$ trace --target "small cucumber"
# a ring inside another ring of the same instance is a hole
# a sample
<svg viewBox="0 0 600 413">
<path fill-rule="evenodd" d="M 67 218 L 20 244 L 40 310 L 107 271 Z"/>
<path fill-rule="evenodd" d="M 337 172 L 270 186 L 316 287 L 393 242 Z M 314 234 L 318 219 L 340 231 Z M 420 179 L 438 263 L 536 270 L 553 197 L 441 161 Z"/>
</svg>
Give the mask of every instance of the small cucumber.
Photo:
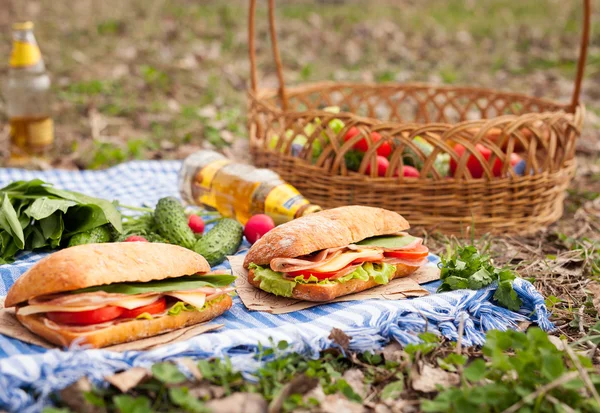
<svg viewBox="0 0 600 413">
<path fill-rule="evenodd" d="M 165 238 L 171 243 L 191 249 L 194 245 L 196 241 L 193 231 L 189 227 L 187 218 L 183 207 L 179 200 L 173 197 L 167 197 L 159 200 L 154 212 L 154 218 L 158 233 Z"/>
<path fill-rule="evenodd" d="M 113 232 L 111 224 L 106 224 L 99 227 L 94 228 L 88 231 L 76 234 L 71 237 L 67 246 L 68 247 L 79 245 L 94 243 L 105 243 L 111 241 Z"/>
<path fill-rule="evenodd" d="M 242 225 L 233 219 L 223 218 L 216 223 L 216 225 L 196 242 L 193 249 L 207 260 L 211 267 L 222 263 L 227 255 L 231 255 L 235 253 L 241 244 L 243 236 L 243 229 Z"/>
</svg>

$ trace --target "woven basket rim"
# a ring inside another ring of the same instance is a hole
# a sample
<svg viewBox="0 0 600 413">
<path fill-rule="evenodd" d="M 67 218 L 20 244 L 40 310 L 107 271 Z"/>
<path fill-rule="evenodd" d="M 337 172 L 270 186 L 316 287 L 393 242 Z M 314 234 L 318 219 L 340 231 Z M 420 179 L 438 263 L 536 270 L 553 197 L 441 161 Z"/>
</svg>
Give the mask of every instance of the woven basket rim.
<svg viewBox="0 0 600 413">
<path fill-rule="evenodd" d="M 533 114 L 558 113 L 562 111 L 573 116 L 577 124 L 581 125 L 585 116 L 585 104 L 580 101 L 572 112 L 570 103 L 556 101 L 552 99 L 532 96 L 528 94 L 474 86 L 456 85 L 440 85 L 423 82 L 412 82 L 402 83 L 388 82 L 384 83 L 366 82 L 345 82 L 323 81 L 306 83 L 287 88 L 288 97 L 292 97 L 307 93 L 319 91 L 324 89 L 346 87 L 370 87 L 381 90 L 398 89 L 453 91 L 482 94 L 498 95 L 508 99 L 524 99 L 539 104 L 561 107 L 561 110 L 545 110 L 538 112 L 528 112 L 516 115 L 502 115 L 516 119 L 525 118 Z M 284 116 L 294 114 L 303 114 L 309 112 L 319 115 L 331 115 L 331 113 L 321 109 L 297 110 L 285 110 L 278 105 L 278 88 L 258 88 L 256 92 L 249 90 L 248 95 L 255 103 L 276 114 Z M 390 123 L 374 117 L 359 116 L 352 112 L 340 111 L 338 115 L 355 117 L 374 124 L 381 123 Z M 444 123 L 447 125 L 480 124 L 501 117 L 497 116 L 489 119 L 464 120 L 459 122 Z M 435 122 L 396 122 L 398 123 L 419 125 L 437 123 Z"/>
</svg>

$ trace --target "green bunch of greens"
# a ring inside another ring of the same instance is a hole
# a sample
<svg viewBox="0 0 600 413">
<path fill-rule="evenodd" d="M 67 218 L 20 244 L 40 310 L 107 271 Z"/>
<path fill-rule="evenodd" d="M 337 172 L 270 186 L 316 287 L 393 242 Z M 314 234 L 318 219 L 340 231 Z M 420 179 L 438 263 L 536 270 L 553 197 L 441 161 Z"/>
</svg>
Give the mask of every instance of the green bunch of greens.
<svg viewBox="0 0 600 413">
<path fill-rule="evenodd" d="M 66 243 L 73 236 L 109 224 L 119 234 L 122 230 L 121 215 L 113 203 L 108 201 L 92 197 L 79 193 L 55 188 L 39 179 L 28 181 L 16 181 L 0 190 L 0 264 L 8 263 L 14 261 L 14 257 L 19 251 L 46 248 L 58 248 L 62 243 Z"/>
<path fill-rule="evenodd" d="M 475 359 L 462 369 L 462 378 L 460 386 L 445 388 L 432 400 L 422 400 L 421 409 L 425 412 L 466 412 L 470 411 L 495 412 L 600 412 L 600 405 L 597 400 L 587 394 L 595 395 L 600 387 L 600 376 L 594 368 L 590 359 L 577 355 L 564 341 L 565 350 L 560 350 L 549 339 L 547 334 L 538 328 L 531 328 L 526 333 L 509 330 L 504 332 L 494 330 L 487 333 L 486 342 L 482 350 L 484 357 Z M 465 356 L 460 362 L 463 366 L 467 360 Z"/>
<path fill-rule="evenodd" d="M 124 294 L 135 295 L 149 293 L 156 293 L 172 291 L 179 291 L 192 290 L 205 287 L 219 288 L 228 286 L 235 280 L 235 276 L 227 274 L 219 274 L 217 275 L 193 275 L 146 282 L 127 282 L 96 286 L 86 288 L 72 291 L 73 294 L 87 293 L 92 292 L 103 291 L 107 293 Z"/>
<path fill-rule="evenodd" d="M 500 269 L 495 267 L 492 263 L 489 255 L 481 254 L 475 246 L 471 246 L 460 247 L 453 253 L 441 258 L 441 263 L 439 264 L 441 271 L 440 276 L 442 283 L 438 289 L 438 292 L 442 292 L 461 289 L 471 289 L 475 290 L 483 288 L 489 285 L 494 281 L 498 281 L 498 287 L 494 295 L 494 299 L 502 306 L 511 310 L 516 311 L 520 309 L 522 302 L 513 288 L 513 281 L 517 276 L 515 272 L 505 268 Z"/>
</svg>

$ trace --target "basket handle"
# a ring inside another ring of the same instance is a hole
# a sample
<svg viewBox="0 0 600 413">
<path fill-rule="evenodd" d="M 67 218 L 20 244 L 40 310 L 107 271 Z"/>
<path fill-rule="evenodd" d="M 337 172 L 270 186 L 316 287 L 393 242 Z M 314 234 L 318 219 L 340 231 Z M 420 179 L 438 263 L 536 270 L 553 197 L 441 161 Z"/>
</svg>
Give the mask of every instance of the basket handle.
<svg viewBox="0 0 600 413">
<path fill-rule="evenodd" d="M 571 112 L 574 112 L 579 103 L 581 87 L 583 81 L 588 51 L 591 21 L 591 0 L 583 0 L 584 12 L 579 56 L 577 66 L 577 70 L 571 102 Z M 283 109 L 287 110 L 288 106 L 288 102 L 283 75 L 283 68 L 278 47 L 275 23 L 275 0 L 269 0 L 269 12 L 268 14 L 273 56 L 276 66 L 277 74 L 279 82 L 279 95 Z M 255 22 L 256 0 L 250 0 L 248 32 L 251 82 L 252 91 L 256 93 L 258 88 L 256 58 L 255 39 Z"/>
<path fill-rule="evenodd" d="M 269 0 L 269 18 L 270 34 L 272 46 L 273 56 L 276 65 L 278 80 L 279 78 L 279 95 L 281 100 L 282 108 L 287 111 L 288 104 L 283 73 L 283 68 L 278 47 L 275 23 L 275 9 L 274 0 Z M 252 91 L 256 93 L 258 88 L 257 75 L 255 44 L 255 20 L 256 0 L 250 0 L 249 21 L 248 27 L 249 51 L 251 78 L 251 83 Z"/>
</svg>

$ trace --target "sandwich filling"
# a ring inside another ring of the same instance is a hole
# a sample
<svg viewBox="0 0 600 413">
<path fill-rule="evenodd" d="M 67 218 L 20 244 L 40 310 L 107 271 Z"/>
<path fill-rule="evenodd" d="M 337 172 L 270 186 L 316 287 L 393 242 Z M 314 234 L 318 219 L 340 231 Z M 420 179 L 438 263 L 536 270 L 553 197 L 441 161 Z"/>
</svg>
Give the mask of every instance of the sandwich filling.
<svg viewBox="0 0 600 413">
<path fill-rule="evenodd" d="M 37 314 L 41 316 L 46 326 L 52 329 L 79 332 L 96 331 L 120 323 L 138 319 L 149 319 L 177 315 L 184 311 L 202 311 L 223 299 L 225 295 L 234 290 L 230 285 L 236 277 L 226 274 L 214 274 L 210 275 L 198 275 L 152 281 L 144 283 L 128 282 L 96 286 L 78 290 L 32 298 L 24 305 L 17 307 L 17 315 L 26 316 Z"/>
<path fill-rule="evenodd" d="M 429 249 L 421 243 L 423 239 L 404 234 L 368 238 L 358 243 L 342 247 L 331 248 L 315 252 L 305 256 L 292 258 L 275 258 L 267 265 L 261 266 L 251 263 L 248 268 L 253 270 L 254 278 L 260 282 L 260 289 L 280 296 L 291 297 L 293 290 L 297 284 L 319 284 L 342 283 L 355 279 L 366 281 L 372 279 L 379 284 L 387 284 L 393 277 L 399 264 L 416 267 L 423 265 L 427 260 Z"/>
</svg>

